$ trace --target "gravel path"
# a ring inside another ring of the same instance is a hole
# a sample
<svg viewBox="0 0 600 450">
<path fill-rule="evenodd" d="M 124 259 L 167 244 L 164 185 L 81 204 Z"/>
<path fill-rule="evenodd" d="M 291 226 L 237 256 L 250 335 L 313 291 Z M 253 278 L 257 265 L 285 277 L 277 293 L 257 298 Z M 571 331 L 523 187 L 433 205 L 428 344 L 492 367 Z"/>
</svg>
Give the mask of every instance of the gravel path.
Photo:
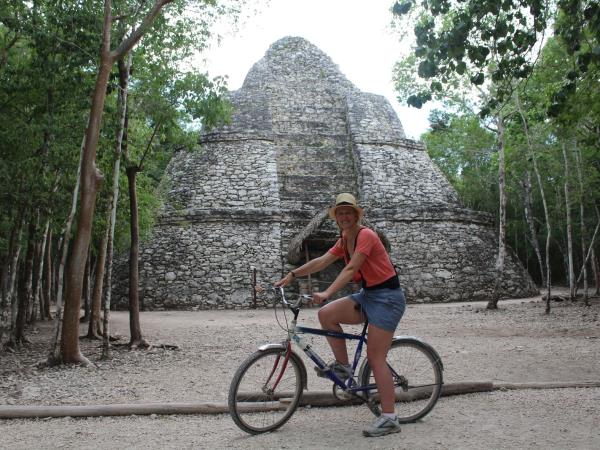
<svg viewBox="0 0 600 450">
<path fill-rule="evenodd" d="M 277 432 L 254 437 L 241 432 L 226 414 L 13 420 L 0 420 L 0 448 L 20 449 L 45 448 L 313 448 L 502 449 L 506 448 L 583 449 L 600 448 L 600 388 L 502 391 L 442 398 L 431 414 L 418 423 L 405 425 L 401 434 L 374 439 L 362 438 L 360 431 L 363 424 L 372 420 L 372 414 L 363 406 L 332 408 L 301 408 L 288 423 Z M 111 362 L 99 361 L 99 343 L 82 341 L 82 352 L 96 363 L 95 368 L 63 367 L 37 370 L 33 364 L 43 359 L 47 347 L 49 324 L 39 324 L 29 335 L 33 342 L 29 352 L 0 354 L 0 405 L 54 405 L 209 401 L 224 402 L 233 373 L 243 358 L 264 342 L 281 340 L 282 334 L 271 310 L 236 311 L 142 312 L 142 326 L 146 337 L 154 344 L 175 344 L 181 347 L 177 351 L 155 348 L 146 352 L 115 348 Z M 420 336 L 436 348 L 445 362 L 444 381 L 547 382 L 600 381 L 600 302 L 596 298 L 591 307 L 566 302 L 554 303 L 552 314 L 544 315 L 544 304 L 536 298 L 500 303 L 501 309 L 493 312 L 485 310 L 483 304 L 410 305 L 398 333 Z M 125 312 L 112 313 L 113 333 L 128 336 L 128 318 Z M 313 376 L 309 364 L 309 390 L 331 389 L 328 382 Z M 304 310 L 302 323 L 316 327 L 316 309 Z M 314 341 L 318 351 L 327 356 L 327 350 L 319 341 Z"/>
</svg>

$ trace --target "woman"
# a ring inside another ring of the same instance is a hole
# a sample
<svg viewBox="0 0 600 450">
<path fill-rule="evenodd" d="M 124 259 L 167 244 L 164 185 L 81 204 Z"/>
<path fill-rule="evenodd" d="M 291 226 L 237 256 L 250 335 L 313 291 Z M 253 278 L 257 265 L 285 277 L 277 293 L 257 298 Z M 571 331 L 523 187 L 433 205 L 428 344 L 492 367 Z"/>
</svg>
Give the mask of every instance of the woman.
<svg viewBox="0 0 600 450">
<path fill-rule="evenodd" d="M 329 299 L 336 292 L 353 280 L 361 282 L 362 288 L 359 292 L 327 304 L 319 310 L 318 317 L 323 329 L 342 332 L 341 324 L 361 324 L 364 320 L 364 313 L 369 320 L 367 358 L 372 369 L 381 399 L 382 416 L 376 419 L 374 423 L 363 430 L 364 436 L 380 436 L 401 431 L 394 411 L 395 397 L 392 375 L 386 364 L 386 358 L 396 328 L 405 310 L 405 299 L 395 269 L 380 239 L 374 231 L 359 224 L 364 211 L 358 206 L 355 197 L 347 192 L 337 195 L 335 206 L 329 209 L 329 216 L 336 221 L 342 236 L 328 252 L 291 271 L 283 278 L 277 282 L 275 286 L 284 286 L 290 284 L 296 277 L 305 276 L 322 270 L 341 258 L 345 259 L 346 265 L 331 285 L 325 291 L 313 293 L 313 302 L 321 304 Z M 348 379 L 350 368 L 345 340 L 327 337 L 336 360 L 328 366 L 344 379 Z"/>
</svg>

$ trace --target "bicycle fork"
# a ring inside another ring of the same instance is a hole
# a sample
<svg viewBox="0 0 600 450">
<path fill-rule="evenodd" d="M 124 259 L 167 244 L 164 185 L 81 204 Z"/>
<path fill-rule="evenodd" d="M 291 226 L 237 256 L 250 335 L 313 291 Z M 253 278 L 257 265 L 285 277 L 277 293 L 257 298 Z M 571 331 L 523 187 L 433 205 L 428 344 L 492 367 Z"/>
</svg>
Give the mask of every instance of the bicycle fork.
<svg viewBox="0 0 600 450">
<path fill-rule="evenodd" d="M 279 365 L 282 356 L 283 355 L 279 354 L 273 364 L 271 371 L 266 380 L 262 388 L 264 393 L 268 395 L 272 395 L 275 391 L 280 382 L 287 367 L 288 362 L 292 351 L 291 348 L 291 342 L 287 340 L 286 350 L 284 355 L 284 359 L 276 379 L 272 386 L 268 388 L 269 384 Z"/>
</svg>

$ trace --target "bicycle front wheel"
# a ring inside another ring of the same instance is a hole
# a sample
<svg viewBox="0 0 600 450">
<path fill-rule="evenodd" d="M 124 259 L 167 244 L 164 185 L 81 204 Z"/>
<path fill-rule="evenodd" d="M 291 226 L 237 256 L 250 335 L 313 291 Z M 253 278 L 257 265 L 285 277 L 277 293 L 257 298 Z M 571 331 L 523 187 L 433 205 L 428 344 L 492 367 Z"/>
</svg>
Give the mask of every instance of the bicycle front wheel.
<svg viewBox="0 0 600 450">
<path fill-rule="evenodd" d="M 387 362 L 394 380 L 395 402 L 395 412 L 400 423 L 410 423 L 422 418 L 430 412 L 440 397 L 443 382 L 442 373 L 442 365 L 438 355 L 421 342 L 415 339 L 408 338 L 394 341 L 388 353 Z M 374 377 L 367 361 L 361 370 L 360 379 L 363 386 L 373 386 L 373 389 L 366 391 L 367 397 L 377 400 L 378 396 Z"/>
<path fill-rule="evenodd" d="M 286 362 L 286 348 L 273 348 L 267 350 L 255 352 L 246 359 L 235 373 L 230 387 L 228 401 L 229 411 L 235 423 L 243 430 L 251 434 L 259 434 L 275 430 L 287 422 L 296 409 L 300 401 L 303 387 L 300 364 L 293 354 Z"/>
</svg>

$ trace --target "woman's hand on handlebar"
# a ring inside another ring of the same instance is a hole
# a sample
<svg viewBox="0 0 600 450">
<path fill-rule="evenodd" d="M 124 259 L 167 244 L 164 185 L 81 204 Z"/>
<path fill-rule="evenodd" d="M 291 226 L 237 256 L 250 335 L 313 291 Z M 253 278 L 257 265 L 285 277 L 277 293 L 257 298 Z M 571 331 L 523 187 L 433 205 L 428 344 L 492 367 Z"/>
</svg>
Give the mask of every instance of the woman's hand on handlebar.
<svg viewBox="0 0 600 450">
<path fill-rule="evenodd" d="M 319 305 L 325 302 L 329 299 L 330 295 L 329 295 L 324 292 L 314 292 L 312 298 L 313 303 Z"/>
<path fill-rule="evenodd" d="M 291 272 L 289 272 L 286 276 L 281 279 L 274 284 L 275 287 L 279 287 L 286 286 L 291 283 L 294 279 L 295 278 Z"/>
</svg>

